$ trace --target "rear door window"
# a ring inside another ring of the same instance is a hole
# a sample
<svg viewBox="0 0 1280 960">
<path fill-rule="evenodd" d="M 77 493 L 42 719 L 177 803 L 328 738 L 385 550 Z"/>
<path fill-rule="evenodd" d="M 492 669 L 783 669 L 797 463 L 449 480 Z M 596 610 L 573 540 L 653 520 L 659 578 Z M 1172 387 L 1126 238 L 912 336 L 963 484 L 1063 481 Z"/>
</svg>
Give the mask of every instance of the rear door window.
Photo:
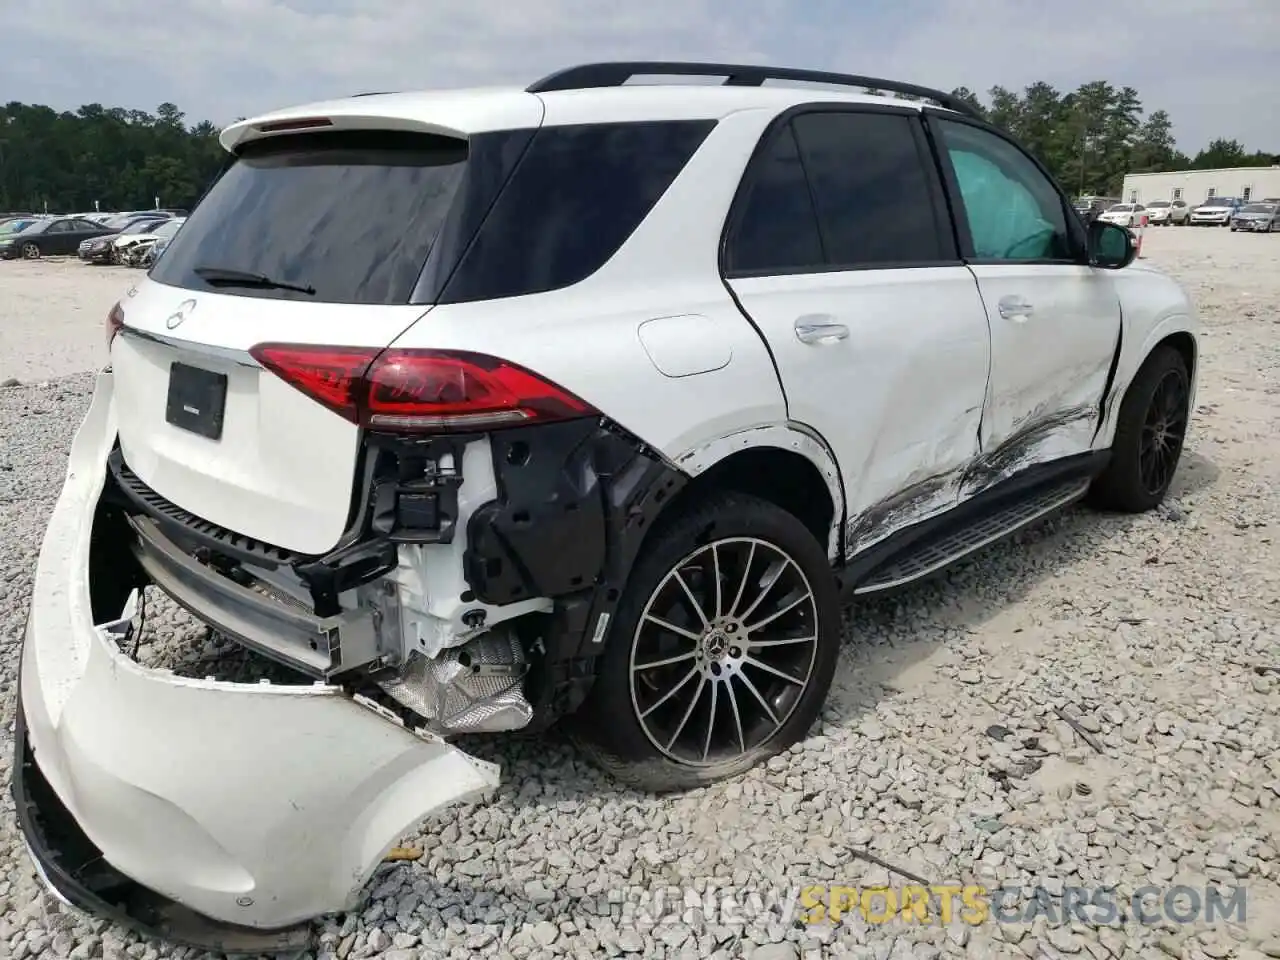
<svg viewBox="0 0 1280 960">
<path fill-rule="evenodd" d="M 779 130 L 753 162 L 745 183 L 737 214 L 731 225 L 725 249 L 725 271 L 730 276 L 779 274 L 823 270 L 826 266 L 815 210 L 792 127 L 788 124 Z"/>
<path fill-rule="evenodd" d="M 839 112 L 804 113 L 794 119 L 793 126 L 812 191 L 827 260 L 831 267 L 884 267 L 934 264 L 944 259 L 943 225 L 936 222 L 930 182 L 916 133 L 917 119 L 893 112 Z"/>
<path fill-rule="evenodd" d="M 216 290 L 243 296 L 354 304 L 404 304 L 409 299 L 465 170 L 469 148 L 465 140 L 414 133 L 371 131 L 345 131 L 279 136 L 250 143 L 206 195 L 150 273 L 155 281 L 194 290 Z M 315 293 L 256 286 L 212 286 L 199 275 L 200 268 L 233 271 L 269 277 L 273 281 L 314 289 Z"/>
</svg>

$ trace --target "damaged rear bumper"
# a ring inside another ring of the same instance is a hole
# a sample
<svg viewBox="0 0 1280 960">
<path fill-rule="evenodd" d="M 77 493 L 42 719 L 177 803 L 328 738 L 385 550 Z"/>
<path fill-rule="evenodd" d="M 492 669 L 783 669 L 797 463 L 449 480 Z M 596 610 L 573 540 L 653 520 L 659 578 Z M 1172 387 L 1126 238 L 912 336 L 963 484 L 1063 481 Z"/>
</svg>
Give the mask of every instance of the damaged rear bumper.
<svg viewBox="0 0 1280 960">
<path fill-rule="evenodd" d="M 415 734 L 331 685 L 285 686 L 196 680 L 142 667 L 120 650 L 115 640 L 133 609 L 120 610 L 118 622 L 94 624 L 89 581 L 89 556 L 95 513 L 116 431 L 110 374 L 100 374 L 92 404 L 74 442 L 65 483 L 42 544 L 23 651 L 13 790 L 24 835 L 46 881 L 73 904 L 163 936 L 224 950 L 278 949 L 290 945 L 290 934 L 260 937 L 320 915 L 352 908 L 388 848 L 430 814 L 495 786 L 498 771 L 439 740 Z"/>
</svg>

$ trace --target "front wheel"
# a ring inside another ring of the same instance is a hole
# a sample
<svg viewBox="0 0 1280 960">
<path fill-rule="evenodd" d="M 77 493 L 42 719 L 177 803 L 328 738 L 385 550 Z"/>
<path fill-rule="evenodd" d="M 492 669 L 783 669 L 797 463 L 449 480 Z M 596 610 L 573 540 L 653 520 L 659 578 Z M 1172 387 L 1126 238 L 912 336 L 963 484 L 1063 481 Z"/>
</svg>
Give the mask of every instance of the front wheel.
<svg viewBox="0 0 1280 960">
<path fill-rule="evenodd" d="M 1133 513 L 1148 511 L 1163 501 L 1173 480 L 1182 450 L 1189 419 L 1190 377 L 1183 357 L 1171 346 L 1163 345 L 1156 348 L 1140 368 L 1121 403 L 1108 467 L 1094 482 L 1090 492 L 1090 500 L 1101 508 Z"/>
<path fill-rule="evenodd" d="M 573 722 L 575 738 L 597 764 L 622 783 L 655 792 L 687 789 L 741 774 L 802 739 L 818 715 L 833 679 L 841 640 L 841 614 L 838 590 L 825 550 L 799 519 L 766 501 L 739 493 L 723 493 L 705 500 L 654 531 L 633 570 L 609 633 L 590 696 Z"/>
<path fill-rule="evenodd" d="M 22 248 L 22 254 L 24 259 L 33 260 L 39 259 L 42 254 L 40 247 L 35 242 L 26 242 Z"/>
</svg>

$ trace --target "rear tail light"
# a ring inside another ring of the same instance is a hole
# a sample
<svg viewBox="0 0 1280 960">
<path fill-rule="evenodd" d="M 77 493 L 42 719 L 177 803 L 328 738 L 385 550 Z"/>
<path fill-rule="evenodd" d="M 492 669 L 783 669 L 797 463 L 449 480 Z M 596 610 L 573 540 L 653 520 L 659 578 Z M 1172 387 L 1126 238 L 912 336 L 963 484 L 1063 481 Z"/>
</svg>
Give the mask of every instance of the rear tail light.
<svg viewBox="0 0 1280 960">
<path fill-rule="evenodd" d="M 266 343 L 253 347 L 250 352 L 266 369 L 351 422 L 380 431 L 422 433 L 462 432 L 599 415 L 592 406 L 555 384 L 518 365 L 486 355 L 460 351 L 372 349 Z"/>
<path fill-rule="evenodd" d="M 122 328 L 124 324 L 124 313 L 119 301 L 110 309 L 104 324 L 107 346 L 109 350 L 116 336 Z"/>
</svg>

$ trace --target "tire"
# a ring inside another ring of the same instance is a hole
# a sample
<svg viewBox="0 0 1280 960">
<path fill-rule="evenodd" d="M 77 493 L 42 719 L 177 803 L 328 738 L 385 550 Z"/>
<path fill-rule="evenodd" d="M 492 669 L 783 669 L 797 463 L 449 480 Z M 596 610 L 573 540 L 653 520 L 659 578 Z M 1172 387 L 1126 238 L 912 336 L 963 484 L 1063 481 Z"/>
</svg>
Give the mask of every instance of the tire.
<svg viewBox="0 0 1280 960">
<path fill-rule="evenodd" d="M 573 737 L 592 761 L 621 783 L 650 792 L 684 790 L 740 775 L 802 739 L 820 712 L 836 669 L 843 625 L 838 588 L 824 548 L 797 518 L 765 500 L 729 491 L 707 497 L 654 528 L 633 569 L 614 619 L 591 694 L 570 722 Z M 783 567 L 759 596 L 760 606 L 749 602 L 754 587 L 778 566 Z M 750 623 L 764 647 L 739 646 Z M 743 660 L 744 656 L 790 674 L 791 682 Z M 633 673 L 633 661 L 664 665 Z M 738 615 L 738 621 L 716 618 L 716 609 Z M 720 608 L 716 608 L 715 584 L 720 583 Z M 695 613 L 691 601 L 697 598 L 704 612 Z M 761 707 L 761 697 L 771 705 L 769 715 Z"/>
<path fill-rule="evenodd" d="M 1190 377 L 1181 355 L 1167 344 L 1155 349 L 1140 368 L 1121 403 L 1108 467 L 1092 484 L 1089 496 L 1090 502 L 1101 509 L 1132 513 L 1146 512 L 1162 502 L 1175 475 L 1185 439 L 1189 417 Z M 1156 442 L 1163 436 L 1163 470 L 1155 469 L 1150 448 L 1144 454 L 1144 441 Z"/>
<path fill-rule="evenodd" d="M 35 260 L 40 259 L 42 252 L 39 246 L 33 242 L 26 242 L 22 248 L 22 255 L 24 259 Z"/>
</svg>

